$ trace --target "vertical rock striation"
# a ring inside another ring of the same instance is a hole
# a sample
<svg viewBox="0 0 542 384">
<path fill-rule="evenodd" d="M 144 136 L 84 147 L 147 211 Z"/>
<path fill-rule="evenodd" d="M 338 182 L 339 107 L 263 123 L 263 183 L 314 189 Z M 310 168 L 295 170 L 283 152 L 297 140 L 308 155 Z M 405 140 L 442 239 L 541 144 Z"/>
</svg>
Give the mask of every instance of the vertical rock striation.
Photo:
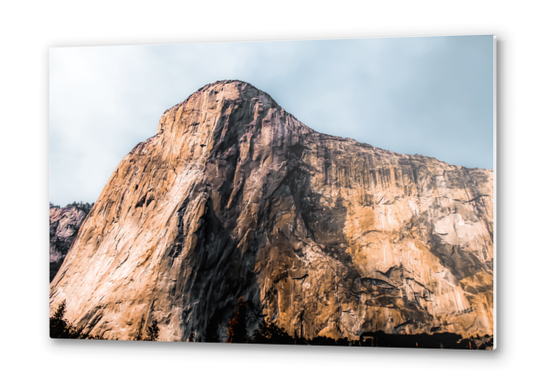
<svg viewBox="0 0 542 384">
<path fill-rule="evenodd" d="M 207 85 L 162 115 L 157 134 L 134 148 L 118 165 L 86 220 L 51 287 L 50 302 L 53 308 L 66 299 L 66 317 L 84 330 L 103 338 L 133 339 L 141 327 L 158 321 L 161 340 L 186 340 L 191 336 L 200 341 L 208 325 L 215 321 L 225 327 L 234 312 L 241 295 L 247 304 L 248 324 L 252 330 L 264 317 L 286 330 L 291 336 L 357 339 L 362 332 L 382 330 L 389 333 L 456 332 L 466 337 L 493 333 L 493 171 L 452 166 L 433 158 L 398 154 L 354 141 L 315 132 L 284 111 L 269 95 L 242 81 L 224 81 Z"/>
</svg>

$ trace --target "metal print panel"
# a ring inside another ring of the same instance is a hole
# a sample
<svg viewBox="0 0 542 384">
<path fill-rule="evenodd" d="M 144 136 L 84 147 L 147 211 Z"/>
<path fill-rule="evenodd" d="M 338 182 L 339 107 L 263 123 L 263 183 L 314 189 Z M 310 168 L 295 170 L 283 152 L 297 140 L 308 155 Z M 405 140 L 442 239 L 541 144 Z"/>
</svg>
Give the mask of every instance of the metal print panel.
<svg viewBox="0 0 542 384">
<path fill-rule="evenodd" d="M 494 36 L 441 37 L 67 48 L 52 48 L 50 54 L 50 335 L 54 338 L 399 347 L 494 349 L 494 174 L 493 170 L 494 94 Z"/>
</svg>

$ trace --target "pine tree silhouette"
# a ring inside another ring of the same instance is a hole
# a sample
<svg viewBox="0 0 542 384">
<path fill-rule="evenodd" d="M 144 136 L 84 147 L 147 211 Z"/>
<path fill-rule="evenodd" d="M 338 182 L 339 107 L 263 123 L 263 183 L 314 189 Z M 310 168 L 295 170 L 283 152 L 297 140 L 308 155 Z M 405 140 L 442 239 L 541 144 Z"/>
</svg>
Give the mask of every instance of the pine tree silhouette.
<svg viewBox="0 0 542 384">
<path fill-rule="evenodd" d="M 66 302 L 64 299 L 61 303 L 56 310 L 53 315 L 50 319 L 50 338 L 70 338 L 71 335 L 70 328 L 64 317 L 66 308 Z"/>
<path fill-rule="evenodd" d="M 159 328 L 157 324 L 157 320 L 153 320 L 152 324 L 148 327 L 147 328 L 147 340 L 152 341 L 157 341 L 159 336 Z"/>
<path fill-rule="evenodd" d="M 207 342 L 220 342 L 220 317 L 215 313 L 208 322 L 204 333 L 204 341 Z"/>
<path fill-rule="evenodd" d="M 234 317 L 230 320 L 227 332 L 227 336 L 226 343 L 246 343 L 248 340 L 247 334 L 246 319 L 246 313 L 247 311 L 246 304 L 241 296 L 238 300 L 239 305 L 237 310 L 234 315 Z"/>
<path fill-rule="evenodd" d="M 292 337 L 283 329 L 272 323 L 271 323 L 264 319 L 260 325 L 259 329 L 254 332 L 249 342 L 255 343 L 276 344 L 292 344 L 296 343 L 296 339 Z M 304 339 L 299 339 L 300 343 L 305 343 Z"/>
<path fill-rule="evenodd" d="M 144 328 L 145 320 L 145 315 L 142 315 L 138 331 L 134 339 L 134 340 L 139 341 L 157 341 L 159 337 L 159 328 L 157 322 L 157 320 L 153 320 L 151 324 L 146 329 Z"/>
<path fill-rule="evenodd" d="M 89 333 L 83 333 L 82 330 L 75 327 L 70 324 L 65 318 L 66 305 L 66 301 L 64 299 L 58 307 L 50 319 L 50 337 L 53 338 L 85 339 L 94 339 L 95 337 L 89 335 Z"/>
</svg>

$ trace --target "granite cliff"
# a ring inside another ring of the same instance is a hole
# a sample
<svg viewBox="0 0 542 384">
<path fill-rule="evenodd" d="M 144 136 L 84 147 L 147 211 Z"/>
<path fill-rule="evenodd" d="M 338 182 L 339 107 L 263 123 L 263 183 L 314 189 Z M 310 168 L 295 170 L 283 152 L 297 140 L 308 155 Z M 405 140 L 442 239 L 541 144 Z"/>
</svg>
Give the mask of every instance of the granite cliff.
<svg viewBox="0 0 542 384">
<path fill-rule="evenodd" d="M 85 221 L 50 288 L 51 309 L 66 300 L 66 319 L 100 338 L 134 339 L 139 329 L 157 321 L 161 340 L 200 340 L 210 321 L 222 324 L 223 335 L 241 296 L 246 301 L 249 332 L 265 318 L 291 335 L 308 339 L 320 336 L 355 339 L 364 332 L 413 333 L 451 332 L 465 336 L 493 334 L 493 171 L 453 166 L 429 157 L 398 154 L 354 141 L 315 132 L 283 110 L 269 95 L 242 81 L 223 81 L 207 85 L 162 115 L 156 135 L 135 147 L 117 167 Z"/>
</svg>

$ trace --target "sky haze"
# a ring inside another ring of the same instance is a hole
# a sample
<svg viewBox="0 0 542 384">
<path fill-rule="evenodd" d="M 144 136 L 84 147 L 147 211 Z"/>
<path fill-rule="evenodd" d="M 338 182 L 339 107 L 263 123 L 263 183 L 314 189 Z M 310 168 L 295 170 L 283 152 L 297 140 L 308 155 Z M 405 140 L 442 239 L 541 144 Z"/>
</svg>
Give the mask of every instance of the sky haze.
<svg viewBox="0 0 542 384">
<path fill-rule="evenodd" d="M 350 138 L 395 152 L 430 156 L 454 165 L 476 168 L 493 168 L 493 36 L 434 37 L 264 42 L 214 43 L 56 48 L 50 48 L 49 128 L 50 140 L 50 202 L 61 205 L 75 201 L 94 202 L 120 161 L 134 146 L 155 134 L 161 114 L 206 84 L 219 80 L 235 79 L 248 82 L 271 95 L 277 103 L 303 123 L 320 132 Z"/>
</svg>

